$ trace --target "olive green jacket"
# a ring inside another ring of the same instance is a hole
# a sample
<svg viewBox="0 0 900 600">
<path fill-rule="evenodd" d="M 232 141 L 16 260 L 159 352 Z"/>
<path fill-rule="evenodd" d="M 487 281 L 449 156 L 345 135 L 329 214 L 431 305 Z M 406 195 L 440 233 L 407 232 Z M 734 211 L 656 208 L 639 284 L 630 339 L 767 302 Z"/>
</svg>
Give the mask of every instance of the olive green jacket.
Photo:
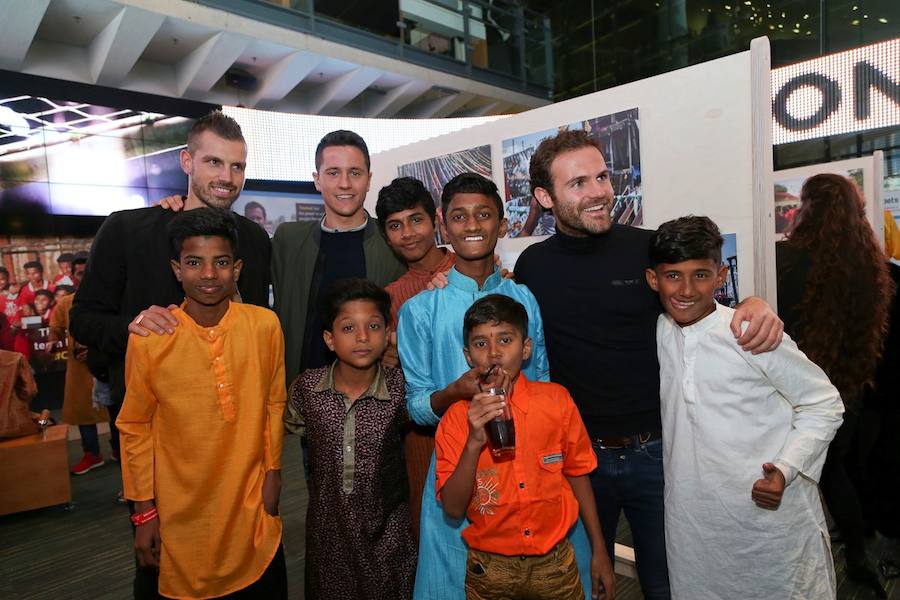
<svg viewBox="0 0 900 600">
<path fill-rule="evenodd" d="M 280 320 L 285 338 L 285 369 L 287 384 L 291 384 L 298 374 L 307 318 L 313 274 L 318 257 L 321 237 L 320 220 L 284 223 L 278 227 L 272 241 L 272 278 L 275 300 L 274 309 Z M 364 252 L 367 278 L 383 288 L 404 274 L 407 269 L 386 244 L 375 220 L 369 216 L 364 233 Z"/>
</svg>

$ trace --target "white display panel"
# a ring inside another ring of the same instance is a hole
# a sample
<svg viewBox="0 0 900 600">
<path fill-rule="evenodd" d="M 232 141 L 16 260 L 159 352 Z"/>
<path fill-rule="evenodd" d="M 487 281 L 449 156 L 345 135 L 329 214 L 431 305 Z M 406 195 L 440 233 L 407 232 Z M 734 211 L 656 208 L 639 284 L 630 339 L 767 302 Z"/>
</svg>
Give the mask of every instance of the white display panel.
<svg viewBox="0 0 900 600">
<path fill-rule="evenodd" d="M 380 119 L 336 117 L 294 114 L 226 106 L 222 111 L 239 122 L 248 145 L 247 179 L 260 180 L 295 181 L 312 181 L 312 174 L 315 169 L 314 151 L 322 137 L 329 132 L 342 129 L 354 131 L 363 137 L 371 155 L 394 148 L 501 119 L 505 116 L 435 119 Z"/>
<path fill-rule="evenodd" d="M 739 297 L 761 294 L 769 297 L 766 281 L 770 274 L 774 283 L 774 250 L 754 252 L 754 246 L 772 245 L 771 204 L 771 114 L 767 41 L 754 42 L 756 54 L 745 52 L 511 116 L 501 120 L 374 155 L 372 168 L 374 175 L 366 207 L 373 214 L 378 190 L 398 175 L 398 166 L 487 144 L 492 145 L 493 181 L 503 190 L 502 141 L 593 117 L 638 108 L 640 116 L 641 172 L 643 227 L 655 227 L 667 220 L 689 214 L 706 215 L 713 219 L 724 233 L 735 233 L 741 273 Z M 541 237 L 503 239 L 497 247 L 505 266 L 512 267 L 523 249 Z"/>
</svg>

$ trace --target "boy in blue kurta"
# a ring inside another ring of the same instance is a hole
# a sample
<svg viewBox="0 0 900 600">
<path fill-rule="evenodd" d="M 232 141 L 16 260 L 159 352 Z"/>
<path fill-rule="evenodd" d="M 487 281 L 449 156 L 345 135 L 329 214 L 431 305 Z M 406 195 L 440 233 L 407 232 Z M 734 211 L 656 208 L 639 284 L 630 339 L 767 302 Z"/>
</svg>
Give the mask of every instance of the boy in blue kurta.
<svg viewBox="0 0 900 600">
<path fill-rule="evenodd" d="M 526 287 L 503 278 L 494 262 L 494 252 L 498 238 L 505 235 L 507 226 L 500 197 L 494 182 L 473 173 L 465 173 L 449 181 L 442 193 L 442 234 L 451 244 L 457 256 L 456 265 L 448 274 L 448 284 L 445 288 L 422 292 L 405 303 L 401 309 L 398 328 L 398 347 L 407 382 L 407 401 L 410 417 L 419 425 L 435 427 L 448 407 L 460 399 L 469 399 L 478 392 L 484 369 L 468 367 L 463 354 L 462 326 L 465 313 L 474 301 L 489 294 L 505 294 L 524 304 L 529 316 L 528 336 L 533 340 L 533 355 L 521 368 L 529 380 L 548 381 L 549 373 L 541 317 L 535 298 Z M 465 568 L 467 549 L 460 533 L 467 523 L 447 517 L 437 499 L 435 487 L 435 462 L 433 456 L 425 486 L 420 523 L 419 561 L 417 569 L 414 598 L 456 600 L 464 597 Z M 570 536 L 574 545 L 585 590 L 590 595 L 590 546 L 580 520 Z"/>
</svg>

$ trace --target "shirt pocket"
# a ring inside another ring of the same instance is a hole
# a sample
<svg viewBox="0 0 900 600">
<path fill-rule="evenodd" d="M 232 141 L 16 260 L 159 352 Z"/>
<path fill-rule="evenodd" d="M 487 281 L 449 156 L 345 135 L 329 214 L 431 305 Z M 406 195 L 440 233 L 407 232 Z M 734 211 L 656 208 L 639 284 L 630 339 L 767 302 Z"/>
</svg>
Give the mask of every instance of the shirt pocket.
<svg viewBox="0 0 900 600">
<path fill-rule="evenodd" d="M 537 458 L 538 463 L 539 485 L 539 494 L 540 499 L 548 502 L 560 502 L 563 482 L 563 473 L 564 457 L 561 446 L 553 446 L 545 449 L 539 452 Z"/>
</svg>

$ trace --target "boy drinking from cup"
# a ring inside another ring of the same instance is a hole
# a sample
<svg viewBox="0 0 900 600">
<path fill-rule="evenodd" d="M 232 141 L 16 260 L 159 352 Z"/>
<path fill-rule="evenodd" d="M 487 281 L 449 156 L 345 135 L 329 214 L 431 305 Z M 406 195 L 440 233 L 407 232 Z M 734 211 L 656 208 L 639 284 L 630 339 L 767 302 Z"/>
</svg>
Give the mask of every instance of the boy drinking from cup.
<svg viewBox="0 0 900 600">
<path fill-rule="evenodd" d="M 470 524 L 462 534 L 468 546 L 465 586 L 467 598 L 585 598 L 572 547 L 566 536 L 580 514 L 594 550 L 591 562 L 592 598 L 614 598 L 615 579 L 603 538 L 588 474 L 598 465 L 580 415 L 567 391 L 557 384 L 529 381 L 521 372 L 522 363 L 531 356 L 532 340 L 527 336 L 528 317 L 524 306 L 507 296 L 493 294 L 476 301 L 464 315 L 464 356 L 472 368 L 480 368 L 493 378 L 492 389 L 475 394 L 470 402 L 461 401 L 451 405 L 441 420 L 436 433 L 437 488 L 445 513 L 452 518 L 468 517 Z M 491 426 L 508 432 L 510 418 L 515 434 L 504 444 L 500 436 L 488 436 Z"/>
</svg>

